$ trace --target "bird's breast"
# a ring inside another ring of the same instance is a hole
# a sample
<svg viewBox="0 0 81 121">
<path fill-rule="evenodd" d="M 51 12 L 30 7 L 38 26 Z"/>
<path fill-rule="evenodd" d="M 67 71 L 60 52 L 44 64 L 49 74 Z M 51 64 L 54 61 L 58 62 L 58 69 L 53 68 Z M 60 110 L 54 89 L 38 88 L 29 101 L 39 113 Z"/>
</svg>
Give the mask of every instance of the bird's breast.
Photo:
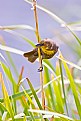
<svg viewBox="0 0 81 121">
<path fill-rule="evenodd" d="M 43 47 L 41 49 L 44 54 L 48 55 L 52 55 L 56 52 L 53 50 L 48 50 Z"/>
</svg>

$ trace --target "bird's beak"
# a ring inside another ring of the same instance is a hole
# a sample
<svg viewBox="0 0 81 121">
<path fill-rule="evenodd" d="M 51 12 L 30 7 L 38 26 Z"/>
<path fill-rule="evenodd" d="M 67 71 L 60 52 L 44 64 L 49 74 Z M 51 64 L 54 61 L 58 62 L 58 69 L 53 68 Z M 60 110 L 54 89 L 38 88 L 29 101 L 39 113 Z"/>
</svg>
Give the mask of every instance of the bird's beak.
<svg viewBox="0 0 81 121">
<path fill-rule="evenodd" d="M 40 47 L 44 45 L 43 43 L 40 43 L 36 44 L 36 47 Z"/>
</svg>

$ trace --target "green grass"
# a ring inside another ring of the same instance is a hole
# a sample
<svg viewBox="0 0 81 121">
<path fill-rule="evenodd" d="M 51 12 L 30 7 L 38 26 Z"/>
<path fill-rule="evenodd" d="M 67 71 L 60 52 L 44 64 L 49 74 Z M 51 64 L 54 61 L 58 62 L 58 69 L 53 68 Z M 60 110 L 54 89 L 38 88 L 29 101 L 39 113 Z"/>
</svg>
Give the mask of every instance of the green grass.
<svg viewBox="0 0 81 121">
<path fill-rule="evenodd" d="M 31 82 L 33 81 L 28 78 L 30 77 L 24 78 L 23 77 L 24 68 L 21 65 L 21 72 L 18 72 L 13 60 L 11 56 L 10 57 L 10 52 L 14 52 L 15 54 L 19 54 L 22 56 L 24 52 L 20 50 L 18 50 L 14 48 L 7 47 L 6 44 L 2 45 L 0 43 L 0 49 L 6 51 L 10 51 L 6 53 L 7 58 L 8 56 L 9 62 L 14 70 L 15 74 L 18 78 L 18 84 L 16 81 L 12 71 L 11 72 L 11 67 L 8 66 L 8 63 L 4 56 L 0 53 L 0 57 L 2 58 L 2 61 L 0 61 L 0 67 L 3 71 L 4 72 L 0 72 L 0 83 L 2 88 L 1 93 L 2 91 L 3 96 L 0 100 L 0 120 L 3 121 L 24 121 L 28 120 L 33 121 L 42 121 L 44 120 L 49 121 L 47 120 L 54 121 L 74 121 L 81 120 L 81 88 L 80 77 L 76 75 L 78 74 L 75 72 L 81 71 L 81 67 L 80 66 L 69 61 L 63 57 L 62 53 L 59 49 L 59 53 L 58 56 L 55 56 L 56 60 L 56 66 L 53 65 L 50 60 L 43 60 L 44 71 L 43 75 L 44 79 L 43 78 L 44 86 L 43 84 L 44 90 L 44 99 L 45 103 L 44 106 L 44 110 L 41 103 L 41 99 L 38 94 L 41 93 L 41 88 L 34 88 L 34 87 Z M 38 5 L 36 6 L 41 10 L 42 10 L 55 21 L 61 25 L 63 25 L 68 31 L 74 37 L 78 44 L 75 47 L 71 46 L 69 47 L 72 48 L 74 53 L 76 52 L 77 56 L 77 60 L 78 62 L 81 57 L 81 53 L 80 55 L 81 47 L 81 41 L 79 37 L 74 33 L 73 29 L 77 29 L 77 25 L 78 27 L 80 26 L 80 22 L 71 23 L 68 24 L 60 18 L 53 13 L 46 9 Z M 21 38 L 28 43 L 33 47 L 35 47 L 35 44 L 29 39 L 23 35 L 19 33 L 18 33 L 14 30 L 21 29 L 26 29 L 29 31 L 31 30 L 36 35 L 35 29 L 32 27 L 28 25 L 16 25 L 12 26 L 2 26 L 0 29 L 2 31 L 4 31 L 19 37 Z M 13 94 L 9 95 L 5 84 L 5 76 L 7 80 L 9 80 L 12 86 Z M 68 102 L 69 95 L 72 95 L 73 99 L 74 106 L 71 105 L 71 102 Z M 26 90 L 23 85 L 24 81 L 28 82 L 29 87 L 30 88 Z M 20 107 L 17 106 L 17 101 L 20 101 L 20 104 L 22 108 L 20 113 L 16 110 Z M 32 4 L 31 0 L 25 0 L 27 3 Z M 73 72 L 71 72 L 71 65 L 73 68 Z M 21 87 L 23 91 L 21 92 L 19 88 L 20 87 Z M 70 46 L 70 42 L 66 45 Z M 71 28 L 75 26 L 76 24 L 76 28 Z M 78 78 L 79 82 L 76 81 Z M 78 118 L 79 117 L 78 119 L 76 118 L 76 114 Z M 72 115 L 69 114 L 71 113 Z"/>
</svg>

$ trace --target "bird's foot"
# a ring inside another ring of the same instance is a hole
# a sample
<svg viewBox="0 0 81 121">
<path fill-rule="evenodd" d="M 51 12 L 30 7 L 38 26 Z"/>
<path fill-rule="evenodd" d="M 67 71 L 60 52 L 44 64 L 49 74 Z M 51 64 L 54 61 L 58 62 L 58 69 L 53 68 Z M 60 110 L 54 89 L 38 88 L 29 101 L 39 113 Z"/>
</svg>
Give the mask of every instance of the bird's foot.
<svg viewBox="0 0 81 121">
<path fill-rule="evenodd" d="M 43 67 L 40 67 L 38 70 L 38 72 L 42 72 L 43 71 Z"/>
</svg>

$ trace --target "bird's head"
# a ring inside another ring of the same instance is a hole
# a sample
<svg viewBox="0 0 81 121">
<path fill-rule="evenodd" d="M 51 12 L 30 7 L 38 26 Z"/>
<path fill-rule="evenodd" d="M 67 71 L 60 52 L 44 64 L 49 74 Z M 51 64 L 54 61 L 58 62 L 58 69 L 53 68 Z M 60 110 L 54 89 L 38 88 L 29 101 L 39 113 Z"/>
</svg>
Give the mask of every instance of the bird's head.
<svg viewBox="0 0 81 121">
<path fill-rule="evenodd" d="M 43 40 L 38 44 L 35 46 L 39 47 L 47 49 L 45 50 L 51 50 L 49 51 L 54 50 L 56 52 L 57 52 L 59 47 L 52 41 L 54 40 L 49 39 L 45 39 Z"/>
</svg>

